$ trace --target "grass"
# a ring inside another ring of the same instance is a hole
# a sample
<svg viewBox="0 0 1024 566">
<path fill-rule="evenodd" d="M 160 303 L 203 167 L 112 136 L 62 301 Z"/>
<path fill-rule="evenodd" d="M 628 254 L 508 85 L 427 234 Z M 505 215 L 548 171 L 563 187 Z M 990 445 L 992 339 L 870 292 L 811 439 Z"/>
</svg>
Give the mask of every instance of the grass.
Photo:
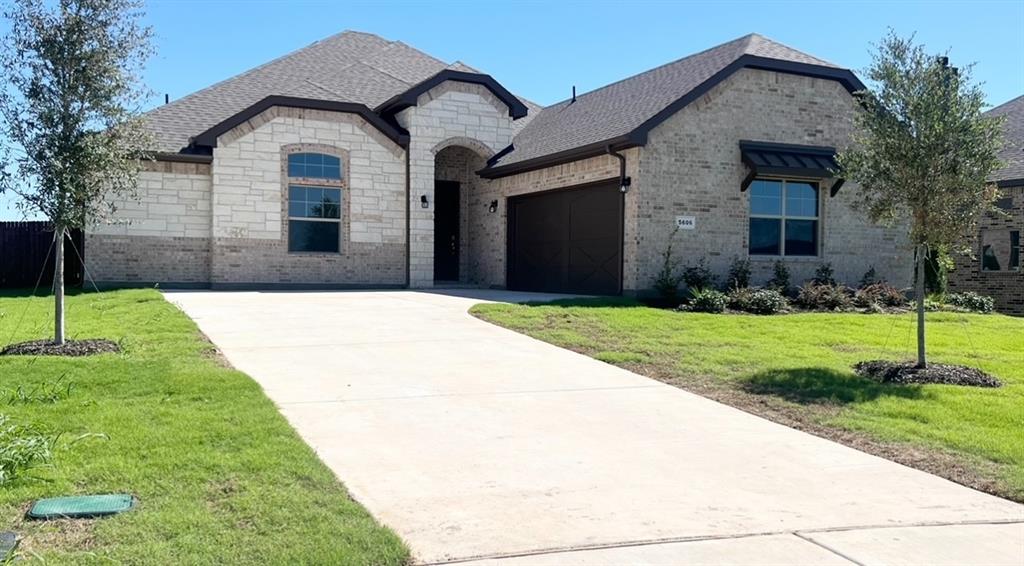
<svg viewBox="0 0 1024 566">
<path fill-rule="evenodd" d="M 79 358 L 0 356 L 0 414 L 62 434 L 51 465 L 0 487 L 0 530 L 11 528 L 23 536 L 22 556 L 57 564 L 122 563 L 247 564 L 403 564 L 409 552 L 395 535 L 374 521 L 300 439 L 252 379 L 226 366 L 185 315 L 151 289 L 71 295 L 67 302 L 69 337 L 119 340 L 124 352 Z M 89 521 L 30 522 L 22 518 L 31 500 L 41 497 L 130 491 L 140 499 L 141 507 L 121 516 Z M 51 331 L 52 298 L 0 293 L 0 343 L 45 338 Z"/>
<path fill-rule="evenodd" d="M 471 311 L 479 318 L 783 422 L 1017 501 L 1024 500 L 1024 319 L 995 315 L 929 313 L 927 317 L 927 345 L 932 361 L 978 367 L 1002 380 L 1005 386 L 996 389 L 935 385 L 891 385 L 856 376 L 850 366 L 859 361 L 873 359 L 912 359 L 915 352 L 913 314 L 806 313 L 778 316 L 684 313 L 646 307 L 626 299 L 567 300 L 539 305 L 482 304 Z"/>
</svg>

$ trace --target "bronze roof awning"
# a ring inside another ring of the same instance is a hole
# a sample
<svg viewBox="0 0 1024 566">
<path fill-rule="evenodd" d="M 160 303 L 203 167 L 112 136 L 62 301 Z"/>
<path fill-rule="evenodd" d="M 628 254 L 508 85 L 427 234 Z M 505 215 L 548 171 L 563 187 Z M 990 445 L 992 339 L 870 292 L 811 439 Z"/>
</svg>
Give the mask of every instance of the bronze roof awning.
<svg viewBox="0 0 1024 566">
<path fill-rule="evenodd" d="M 740 141 L 741 159 L 750 171 L 740 187 L 743 192 L 757 176 L 786 176 L 822 179 L 837 179 L 833 182 L 830 193 L 833 197 L 843 183 L 843 179 L 836 177 L 839 167 L 836 158 L 836 148 L 825 146 L 815 146 L 749 141 Z"/>
</svg>

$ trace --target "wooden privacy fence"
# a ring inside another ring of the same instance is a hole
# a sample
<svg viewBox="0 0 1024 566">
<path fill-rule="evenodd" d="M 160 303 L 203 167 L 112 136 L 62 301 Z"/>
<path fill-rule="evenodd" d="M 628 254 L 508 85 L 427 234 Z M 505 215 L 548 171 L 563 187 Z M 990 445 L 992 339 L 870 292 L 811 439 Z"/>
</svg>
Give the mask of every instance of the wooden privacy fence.
<svg viewBox="0 0 1024 566">
<path fill-rule="evenodd" d="M 40 289 L 52 287 L 55 259 L 53 251 L 54 230 L 51 223 L 43 221 L 20 221 L 18 222 L 0 222 L 0 288 L 34 288 L 39 280 Z M 83 266 L 78 253 L 83 253 L 83 238 L 81 230 L 71 230 L 65 245 L 65 286 L 81 286 L 83 279 Z"/>
</svg>

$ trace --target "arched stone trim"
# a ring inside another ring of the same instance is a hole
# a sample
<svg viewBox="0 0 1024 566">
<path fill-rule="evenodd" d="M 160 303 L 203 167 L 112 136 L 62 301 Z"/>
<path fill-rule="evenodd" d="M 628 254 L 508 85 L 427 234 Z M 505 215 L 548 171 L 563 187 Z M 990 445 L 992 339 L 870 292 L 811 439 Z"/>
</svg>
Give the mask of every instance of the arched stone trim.
<svg viewBox="0 0 1024 566">
<path fill-rule="evenodd" d="M 349 152 L 345 149 L 325 144 L 313 143 L 284 144 L 280 148 L 281 206 L 281 237 L 287 251 L 289 230 L 289 184 L 316 186 L 341 189 L 341 225 L 339 229 L 340 239 L 338 252 L 289 252 L 287 253 L 313 257 L 335 257 L 345 252 L 350 243 L 351 235 L 351 223 L 350 168 Z M 288 156 L 298 153 L 316 153 L 338 157 L 341 162 L 341 180 L 317 179 L 298 177 L 288 177 Z"/>
<path fill-rule="evenodd" d="M 485 144 L 477 140 L 462 136 L 455 136 L 446 139 L 437 144 L 432 148 L 431 152 L 435 156 L 443 150 L 449 147 L 456 146 L 464 147 L 472 151 L 485 160 L 493 156 L 495 152 Z"/>
</svg>

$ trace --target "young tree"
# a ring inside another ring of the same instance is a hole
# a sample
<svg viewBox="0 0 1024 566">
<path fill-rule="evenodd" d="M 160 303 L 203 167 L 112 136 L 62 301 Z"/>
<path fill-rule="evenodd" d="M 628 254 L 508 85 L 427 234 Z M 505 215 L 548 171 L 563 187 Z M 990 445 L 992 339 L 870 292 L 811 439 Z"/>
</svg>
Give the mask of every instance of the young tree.
<svg viewBox="0 0 1024 566">
<path fill-rule="evenodd" d="M 149 92 L 140 85 L 143 66 L 150 54 L 150 29 L 140 24 L 141 13 L 139 0 L 12 0 L 4 14 L 11 28 L 0 46 L 0 69 L 4 73 L 0 92 L 0 192 L 9 191 L 19 196 L 22 209 L 40 213 L 51 221 L 55 229 L 55 343 L 64 343 L 64 242 L 68 230 L 97 222 L 114 210 L 112 196 L 134 194 L 141 161 L 148 153 L 149 137 L 141 122 L 139 109 Z"/>
<path fill-rule="evenodd" d="M 991 208 L 998 192 L 987 180 L 999 164 L 997 153 L 1001 145 L 1001 123 L 995 118 L 983 116 L 984 96 L 980 86 L 971 82 L 970 67 L 958 69 L 949 66 L 947 57 L 930 55 L 911 38 L 903 40 L 891 32 L 878 47 L 866 76 L 872 86 L 857 95 L 863 107 L 856 117 L 856 128 L 850 148 L 838 156 L 842 176 L 861 184 L 864 208 L 872 220 L 884 223 L 909 222 L 909 237 L 915 252 L 915 289 L 917 312 L 917 366 L 926 368 L 924 302 L 926 261 L 930 254 L 964 247 L 975 235 L 978 217 Z"/>
</svg>

